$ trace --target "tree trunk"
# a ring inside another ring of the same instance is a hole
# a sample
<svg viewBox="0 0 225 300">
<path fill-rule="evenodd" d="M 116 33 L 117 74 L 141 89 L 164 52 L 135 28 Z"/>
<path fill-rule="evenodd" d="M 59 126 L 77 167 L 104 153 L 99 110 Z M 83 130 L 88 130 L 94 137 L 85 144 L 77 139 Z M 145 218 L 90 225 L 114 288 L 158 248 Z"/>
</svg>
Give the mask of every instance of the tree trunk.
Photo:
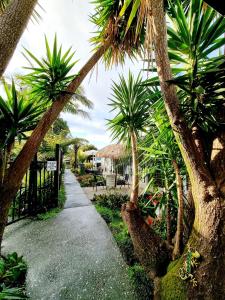
<svg viewBox="0 0 225 300">
<path fill-rule="evenodd" d="M 225 293 L 224 254 L 224 231 L 225 209 L 225 196 L 218 187 L 213 176 L 216 172 L 212 173 L 207 163 L 198 150 L 191 132 L 180 112 L 178 100 L 175 87 L 168 82 L 172 77 L 167 48 L 167 28 L 163 0 L 151 0 L 151 8 L 149 16 L 153 22 L 153 39 L 155 56 L 160 83 L 165 105 L 171 124 L 172 128 L 183 157 L 191 182 L 193 198 L 195 206 L 195 219 L 191 235 L 188 243 L 192 250 L 200 252 L 201 258 L 197 266 L 192 267 L 191 274 L 197 279 L 197 286 L 193 286 L 190 280 L 182 280 L 179 275 L 180 268 L 185 268 L 187 248 L 183 255 L 163 278 L 160 282 L 160 295 L 161 299 L 202 299 L 206 300 L 217 299 L 225 299 Z"/>
<path fill-rule="evenodd" d="M 172 234 L 171 217 L 171 210 L 172 196 L 170 192 L 167 192 L 167 196 L 166 213 L 166 225 L 167 241 L 170 246 L 172 243 Z"/>
<path fill-rule="evenodd" d="M 149 227 L 144 220 L 136 206 L 131 202 L 127 202 L 129 203 L 123 205 L 122 210 L 122 216 L 125 223 L 127 224 L 134 248 L 135 255 L 139 260 L 144 267 L 149 277 L 154 280 L 158 276 L 162 276 L 165 272 L 170 259 L 170 251 L 167 247 L 166 243 L 162 239 L 161 237 L 156 234 L 154 230 Z"/>
<path fill-rule="evenodd" d="M 24 31 L 26 27 L 32 13 L 37 2 L 37 0 L 12 0 L 6 8 L 4 12 L 0 17 L 0 78 L 5 71 L 8 64 Z"/>
<path fill-rule="evenodd" d="M 137 138 L 135 132 L 132 131 L 131 134 L 131 138 L 132 156 L 132 167 L 133 171 L 132 182 L 132 187 L 130 199 L 130 202 L 134 203 L 136 205 L 138 200 L 139 188 L 139 181 L 138 162 L 138 157 L 137 142 Z"/>
<path fill-rule="evenodd" d="M 48 111 L 44 114 L 42 118 L 39 122 L 16 159 L 13 163 L 8 170 L 7 174 L 3 183 L 0 187 L 0 193 L 1 197 L 0 206 L 0 247 L 1 245 L 4 230 L 7 220 L 8 212 L 11 202 L 15 196 L 23 178 L 28 168 L 44 137 L 47 132 L 62 110 L 71 97 L 71 96 L 81 84 L 83 80 L 89 72 L 96 64 L 108 48 L 110 45 L 110 40 L 106 40 L 105 44 L 100 47 L 93 55 L 80 71 L 74 79 L 69 85 L 66 92 L 62 95 L 57 98 L 52 104 Z"/>
<path fill-rule="evenodd" d="M 187 191 L 186 200 L 184 204 L 184 224 L 183 222 L 184 228 L 184 237 L 183 244 L 186 245 L 188 240 L 190 236 L 194 221 L 195 216 L 194 199 L 193 201 L 192 191 L 191 187 L 190 180 L 188 180 L 188 184 Z"/>
<path fill-rule="evenodd" d="M 183 201 L 183 184 L 182 179 L 180 173 L 180 169 L 175 159 L 173 162 L 173 165 L 176 177 L 177 196 L 178 200 L 178 206 L 177 225 L 177 229 L 175 239 L 175 244 L 173 252 L 173 259 L 174 259 L 178 258 L 181 254 L 182 249 L 183 245 L 183 212 L 184 208 Z"/>
</svg>

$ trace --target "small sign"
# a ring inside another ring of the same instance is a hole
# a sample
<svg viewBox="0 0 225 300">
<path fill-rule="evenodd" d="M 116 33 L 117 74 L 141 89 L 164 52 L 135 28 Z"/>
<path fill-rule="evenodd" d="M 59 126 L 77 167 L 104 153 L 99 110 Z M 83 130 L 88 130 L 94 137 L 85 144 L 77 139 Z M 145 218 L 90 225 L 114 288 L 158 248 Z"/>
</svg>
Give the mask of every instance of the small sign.
<svg viewBox="0 0 225 300">
<path fill-rule="evenodd" d="M 57 161 L 47 161 L 47 171 L 56 171 L 57 169 Z"/>
<path fill-rule="evenodd" d="M 116 176 L 113 174 L 109 175 L 106 175 L 106 186 L 110 188 L 115 188 L 115 184 Z"/>
</svg>

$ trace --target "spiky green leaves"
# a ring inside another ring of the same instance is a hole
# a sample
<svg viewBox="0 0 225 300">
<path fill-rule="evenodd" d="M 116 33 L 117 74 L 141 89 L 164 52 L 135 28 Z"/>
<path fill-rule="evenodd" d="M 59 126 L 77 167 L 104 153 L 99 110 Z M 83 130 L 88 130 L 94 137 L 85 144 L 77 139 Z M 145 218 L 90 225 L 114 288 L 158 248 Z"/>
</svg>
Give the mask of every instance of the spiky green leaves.
<svg viewBox="0 0 225 300">
<path fill-rule="evenodd" d="M 95 13 L 91 16 L 91 20 L 97 27 L 97 31 L 95 36 L 91 40 L 96 47 L 100 46 L 107 39 L 111 39 L 111 45 L 104 55 L 104 59 L 107 67 L 111 66 L 114 63 L 123 63 L 126 55 L 132 59 L 139 53 L 141 49 L 144 42 L 145 28 L 144 22 L 139 26 L 138 25 L 138 14 L 140 1 L 138 0 L 133 1 L 125 0 L 118 0 L 114 1 L 110 0 L 95 0 L 92 2 L 95 6 Z M 137 32 L 137 27 L 141 27 L 140 28 Z M 130 4 L 134 1 L 134 5 Z"/>
<path fill-rule="evenodd" d="M 47 38 L 45 38 L 46 53 L 46 57 L 39 60 L 36 56 L 26 49 L 25 50 L 25 56 L 30 63 L 31 67 L 25 69 L 31 70 L 32 72 L 23 77 L 23 81 L 32 88 L 33 95 L 44 101 L 53 101 L 57 99 L 57 97 L 65 93 L 67 86 L 71 82 L 75 75 L 70 75 L 71 70 L 76 63 L 73 60 L 74 52 L 71 52 L 71 48 L 64 53 L 62 53 L 62 46 L 58 46 L 56 35 L 55 37 L 53 46 L 52 50 L 50 47 Z"/>
<path fill-rule="evenodd" d="M 221 114 L 223 110 L 225 95 L 223 86 L 225 71 L 224 67 L 225 65 L 224 55 L 220 55 L 220 48 L 225 45 L 225 39 L 223 36 L 225 25 L 225 19 L 217 15 L 216 11 L 209 7 L 205 8 L 202 0 L 191 0 L 189 6 L 188 12 L 184 4 L 183 6 L 180 0 L 174 0 L 170 1 L 171 25 L 168 30 L 169 38 L 169 49 L 171 62 L 178 68 L 174 70 L 174 78 L 171 82 L 178 86 L 181 105 L 184 115 L 190 127 L 197 126 L 205 131 L 210 132 L 217 130 L 221 123 Z"/>
<path fill-rule="evenodd" d="M 124 76 L 120 75 L 120 79 L 119 83 L 114 82 L 112 88 L 112 96 L 110 105 L 113 111 L 117 112 L 114 118 L 108 121 L 108 126 L 112 133 L 113 138 L 125 142 L 129 142 L 129 137 L 131 131 L 135 132 L 138 137 L 140 131 L 144 130 L 149 114 L 151 104 L 149 91 L 145 87 L 141 85 L 142 81 L 140 74 L 136 79 L 129 71 L 128 81 Z"/>
<path fill-rule="evenodd" d="M 10 145 L 14 142 L 16 138 L 21 139 L 25 137 L 25 132 L 33 130 L 45 108 L 34 100 L 29 99 L 25 93 L 26 92 L 17 93 L 13 80 L 10 88 L 5 82 L 4 87 L 6 96 L 4 100 L 0 95 L 0 126 L 1 130 L 0 135 L 0 149 Z"/>
</svg>

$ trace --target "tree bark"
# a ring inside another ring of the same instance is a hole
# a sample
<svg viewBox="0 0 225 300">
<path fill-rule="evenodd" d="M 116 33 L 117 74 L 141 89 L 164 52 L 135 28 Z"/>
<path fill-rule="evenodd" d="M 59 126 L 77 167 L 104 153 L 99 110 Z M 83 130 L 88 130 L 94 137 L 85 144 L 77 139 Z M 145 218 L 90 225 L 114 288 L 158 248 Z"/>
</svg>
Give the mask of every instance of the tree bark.
<svg viewBox="0 0 225 300">
<path fill-rule="evenodd" d="M 32 13 L 37 2 L 37 0 L 12 0 L 10 4 L 6 8 L 4 12 L 0 17 L 0 78 L 5 71 L 8 64 L 25 29 Z"/>
<path fill-rule="evenodd" d="M 168 53 L 167 34 L 166 18 L 164 8 L 164 0 L 151 0 L 151 7 L 149 15 L 153 23 L 153 39 L 155 56 L 158 75 L 167 113 L 176 139 L 188 171 L 188 173 L 190 169 L 193 176 L 190 176 L 191 184 L 196 184 L 196 179 L 199 183 L 204 182 L 209 198 L 213 199 L 218 196 L 217 190 L 208 168 L 204 161 L 202 159 L 201 155 L 198 150 L 193 136 L 191 131 L 188 127 L 180 111 L 179 102 L 176 92 L 175 86 L 167 82 L 172 79 L 172 75 Z"/>
<path fill-rule="evenodd" d="M 180 174 L 180 170 L 176 160 L 173 160 L 173 165 L 175 173 L 176 179 L 177 194 L 178 202 L 178 206 L 177 225 L 177 229 L 175 239 L 175 244 L 173 252 L 173 259 L 174 259 L 178 258 L 181 254 L 182 249 L 183 245 L 183 215 L 184 211 L 183 194 L 183 184 L 182 179 Z"/>
<path fill-rule="evenodd" d="M 134 248 L 135 255 L 144 267 L 148 275 L 151 279 L 155 279 L 158 276 L 162 276 L 165 272 L 170 259 L 170 251 L 167 246 L 164 240 L 160 236 L 156 234 L 154 230 L 147 225 L 136 206 L 135 207 L 133 202 L 129 202 L 123 205 L 121 213 L 122 215 L 123 221 L 127 224 Z"/>
<path fill-rule="evenodd" d="M 0 187 L 0 193 L 1 197 L 0 204 L 0 247 L 1 245 L 2 239 L 5 226 L 7 222 L 8 212 L 12 200 L 15 196 L 23 178 L 27 170 L 45 135 L 64 107 L 66 103 L 70 100 L 71 96 L 81 84 L 83 80 L 89 72 L 96 64 L 111 44 L 109 38 L 93 55 L 88 61 L 69 85 L 65 93 L 59 97 L 54 101 L 49 109 L 43 116 L 22 149 L 18 156 L 8 170 L 3 183 Z"/>
<path fill-rule="evenodd" d="M 175 265 L 166 275 L 161 281 L 161 299 L 202 299 L 206 300 L 217 299 L 225 299 L 225 293 L 224 256 L 224 231 L 225 209 L 225 195 L 221 193 L 222 189 L 218 189 L 217 182 L 212 175 L 217 173 L 212 173 L 206 161 L 198 150 L 190 129 L 189 129 L 180 112 L 178 100 L 175 87 L 167 82 L 172 78 L 172 75 L 168 56 L 167 43 L 167 31 L 163 0 L 151 0 L 151 5 L 150 16 L 153 21 L 153 34 L 154 48 L 158 74 L 166 108 L 170 121 L 190 178 L 192 189 L 192 193 L 195 206 L 195 219 L 191 235 L 188 242 L 193 251 L 198 251 L 201 256 L 199 263 L 192 271 L 192 275 L 196 278 L 198 284 L 194 287 L 190 281 L 182 281 L 179 277 L 179 269 L 183 264 L 186 259 L 185 252 Z"/>
<path fill-rule="evenodd" d="M 133 131 L 130 133 L 131 137 L 132 157 L 132 167 L 133 171 L 132 184 L 132 189 L 130 198 L 130 202 L 134 203 L 136 205 L 138 200 L 139 188 L 139 181 L 138 162 L 138 156 L 137 143 L 137 139 L 136 135 L 134 131 Z"/>
</svg>

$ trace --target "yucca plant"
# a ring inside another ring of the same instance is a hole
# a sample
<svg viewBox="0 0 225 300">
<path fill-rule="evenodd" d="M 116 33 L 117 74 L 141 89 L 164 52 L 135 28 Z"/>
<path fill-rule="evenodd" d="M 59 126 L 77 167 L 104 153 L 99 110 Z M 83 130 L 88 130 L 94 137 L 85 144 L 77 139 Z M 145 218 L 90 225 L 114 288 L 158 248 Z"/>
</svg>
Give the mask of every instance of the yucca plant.
<svg viewBox="0 0 225 300">
<path fill-rule="evenodd" d="M 130 201 L 137 204 L 138 196 L 139 185 L 138 162 L 138 156 L 137 141 L 139 137 L 141 132 L 145 131 L 145 126 L 149 115 L 149 111 L 151 102 L 149 100 L 149 94 L 148 89 L 141 84 L 142 80 L 140 74 L 136 79 L 129 71 L 128 80 L 126 80 L 124 76 L 120 74 L 120 79 L 119 83 L 114 82 L 112 88 L 112 96 L 110 106 L 112 107 L 112 111 L 116 111 L 116 116 L 112 119 L 108 121 L 108 126 L 112 133 L 112 137 L 126 144 L 131 145 L 132 155 L 133 174 L 132 187 L 132 191 Z"/>
<path fill-rule="evenodd" d="M 94 37 L 90 41 L 98 48 L 105 40 L 109 40 L 110 42 L 109 48 L 107 50 L 104 54 L 104 59 L 106 66 L 110 66 L 114 63 L 124 63 L 126 55 L 132 59 L 136 57 L 137 53 L 141 52 L 145 39 L 145 24 L 140 22 L 139 17 L 138 19 L 137 9 L 134 9 L 130 4 L 125 9 L 124 5 L 128 2 L 132 1 L 121 1 L 119 0 L 113 1 L 95 0 L 92 2 L 95 6 L 95 13 L 91 17 L 91 21 L 97 26 L 97 30 Z M 132 21 L 131 19 L 130 14 L 132 14 Z M 140 3 L 140 1 L 136 1 L 136 2 Z"/>
<path fill-rule="evenodd" d="M 34 129 L 46 107 L 32 99 L 25 92 L 17 92 L 15 85 L 13 80 L 10 87 L 5 81 L 3 85 L 5 93 L 5 97 L 4 98 L 0 96 L 0 125 L 1 129 L 0 136 L 0 184 L 3 181 L 5 172 L 7 168 L 7 164 L 14 144 L 16 140 L 20 141 L 27 138 L 26 133 Z"/>
<path fill-rule="evenodd" d="M 62 45 L 58 47 L 57 36 L 55 36 L 54 41 L 53 48 L 51 51 L 49 45 L 47 38 L 45 36 L 46 56 L 40 60 L 33 55 L 30 51 L 26 49 L 24 54 L 27 59 L 30 63 L 32 67 L 26 67 L 27 70 L 31 70 L 32 72 L 22 77 L 24 83 L 32 87 L 32 93 L 37 97 L 44 101 L 54 101 L 57 97 L 63 93 L 66 93 L 66 89 L 68 85 L 75 76 L 76 75 L 69 74 L 72 69 L 76 63 L 76 61 L 72 61 L 75 52 L 71 52 L 71 48 L 64 53 L 62 53 Z"/>
<path fill-rule="evenodd" d="M 169 38 L 168 42 L 170 62 L 171 61 L 174 78 L 168 81 L 179 87 L 179 97 L 181 105 L 181 109 L 190 128 L 196 126 L 205 132 L 215 132 L 223 122 L 221 115 L 224 103 L 224 88 L 223 84 L 225 71 L 224 66 L 225 61 L 224 56 L 221 52 L 222 48 L 225 44 L 225 39 L 223 35 L 225 23 L 225 19 L 217 14 L 211 7 L 205 6 L 203 1 L 192 0 L 187 7 L 179 0 L 168 1 L 170 5 L 168 11 L 169 22 L 168 33 Z M 159 85 L 159 81 L 156 76 L 144 82 L 148 85 Z"/>
<path fill-rule="evenodd" d="M 77 76 L 70 73 L 77 62 L 73 60 L 74 56 L 74 52 L 72 52 L 72 48 L 68 49 L 65 53 L 62 53 L 62 45 L 58 46 L 57 37 L 55 34 L 54 42 L 51 50 L 46 36 L 45 38 L 46 56 L 40 60 L 32 53 L 26 49 L 24 54 L 31 66 L 24 68 L 32 71 L 26 75 L 21 77 L 23 83 L 31 88 L 31 93 L 34 97 L 39 99 L 48 105 L 51 105 L 52 101 L 55 101 L 59 95 L 66 94 L 68 85 Z M 70 99 L 63 111 L 75 114 L 79 114 L 85 117 L 89 117 L 88 113 L 80 108 L 80 104 L 88 108 L 93 108 L 93 103 L 85 96 L 83 88 L 79 87 L 75 93 L 69 93 Z"/>
<path fill-rule="evenodd" d="M 21 92 L 17 92 L 14 81 L 13 80 L 10 88 L 7 83 L 3 84 L 6 97 L 5 99 L 0 96 L 0 125 L 1 129 L 0 138 L 0 148 L 10 147 L 14 143 L 16 139 L 20 140 L 26 137 L 25 133 L 29 131 L 34 129 L 41 116 L 45 109 L 43 105 L 39 104 L 34 99 L 30 99 L 29 96 Z"/>
</svg>

